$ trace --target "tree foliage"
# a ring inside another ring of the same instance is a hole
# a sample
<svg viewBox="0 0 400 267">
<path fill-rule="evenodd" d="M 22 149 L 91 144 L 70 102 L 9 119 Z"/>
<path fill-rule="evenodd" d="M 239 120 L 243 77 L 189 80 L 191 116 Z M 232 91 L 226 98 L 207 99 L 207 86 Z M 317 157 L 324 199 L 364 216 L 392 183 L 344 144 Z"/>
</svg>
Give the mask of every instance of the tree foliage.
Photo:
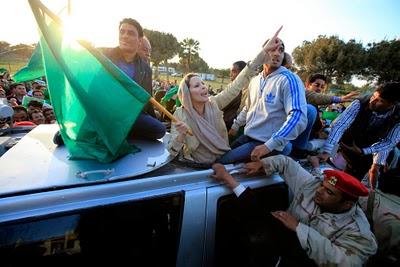
<svg viewBox="0 0 400 267">
<path fill-rule="evenodd" d="M 175 36 L 170 33 L 167 33 L 156 31 L 145 29 L 144 32 L 145 35 L 149 40 L 151 44 L 152 48 L 151 60 L 154 66 L 159 66 L 160 62 L 165 62 L 165 63 L 179 53 L 180 49 L 180 45 Z"/>
<path fill-rule="evenodd" d="M 209 67 L 208 65 L 203 58 L 202 58 L 197 54 L 192 57 L 190 65 L 190 71 L 194 72 L 207 73 L 209 72 Z"/>
<path fill-rule="evenodd" d="M 10 46 L 10 44 L 9 43 L 4 41 L 0 41 L 0 53 L 7 51 L 11 48 L 9 48 Z"/>
<path fill-rule="evenodd" d="M 367 44 L 367 54 L 366 67 L 363 73 L 368 80 L 372 81 L 376 80 L 379 82 L 400 81 L 400 40 L 394 40 L 389 41 L 385 40 L 377 43 Z"/>
<path fill-rule="evenodd" d="M 221 82 L 223 83 L 225 78 L 229 78 L 230 74 L 230 69 L 228 68 L 224 69 L 215 69 L 214 72 L 218 78 L 221 78 Z"/>
<path fill-rule="evenodd" d="M 200 58 L 199 53 L 198 53 L 200 49 L 200 42 L 191 38 L 185 38 L 181 43 L 180 41 L 181 49 L 179 53 L 180 61 L 180 62 L 186 66 L 186 72 L 193 71 L 191 64 L 195 62 L 196 60 Z"/>
<path fill-rule="evenodd" d="M 32 45 L 20 44 L 12 46 L 8 43 L 4 41 L 0 41 L 0 61 L 28 61 L 33 52 L 34 48 Z"/>
<path fill-rule="evenodd" d="M 30 45 L 22 44 L 17 44 L 19 45 L 12 46 L 10 47 L 14 54 L 21 58 L 22 59 L 29 59 L 31 56 L 35 47 Z"/>
<path fill-rule="evenodd" d="M 309 41 L 304 41 L 302 45 L 295 48 L 293 52 L 293 56 L 300 75 L 304 80 L 309 75 L 313 73 L 321 73 L 333 80 L 338 84 L 342 84 L 346 81 L 350 81 L 353 75 L 360 74 L 364 65 L 365 59 L 365 51 L 361 43 L 351 40 L 346 43 L 335 36 L 325 37 L 327 36 L 320 36 L 311 42 Z"/>
</svg>

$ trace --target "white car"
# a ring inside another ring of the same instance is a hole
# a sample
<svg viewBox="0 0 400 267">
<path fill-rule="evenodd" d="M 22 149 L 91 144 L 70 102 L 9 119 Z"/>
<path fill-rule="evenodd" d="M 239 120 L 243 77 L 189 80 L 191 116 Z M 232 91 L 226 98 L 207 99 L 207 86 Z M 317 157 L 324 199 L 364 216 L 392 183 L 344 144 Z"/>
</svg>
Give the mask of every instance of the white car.
<svg viewBox="0 0 400 267">
<path fill-rule="evenodd" d="M 176 73 L 172 73 L 171 76 L 174 77 L 183 77 L 183 74 L 182 73 L 174 72 Z"/>
</svg>

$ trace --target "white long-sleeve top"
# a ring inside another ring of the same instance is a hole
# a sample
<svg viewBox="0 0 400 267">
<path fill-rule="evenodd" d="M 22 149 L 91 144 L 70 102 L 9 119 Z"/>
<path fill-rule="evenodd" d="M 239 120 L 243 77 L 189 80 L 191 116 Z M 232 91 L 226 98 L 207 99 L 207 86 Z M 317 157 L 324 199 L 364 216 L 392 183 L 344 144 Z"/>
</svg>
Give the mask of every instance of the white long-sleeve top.
<svg viewBox="0 0 400 267">
<path fill-rule="evenodd" d="M 281 67 L 264 78 L 262 72 L 250 81 L 249 89 L 248 103 L 239 115 L 234 124 L 233 128 L 236 129 L 245 124 L 244 134 L 256 140 L 263 142 L 270 151 L 275 150 L 282 151 L 286 144 L 290 141 L 296 139 L 299 134 L 306 128 L 307 122 L 307 111 L 304 86 L 299 77 L 288 70 L 285 67 Z"/>
</svg>

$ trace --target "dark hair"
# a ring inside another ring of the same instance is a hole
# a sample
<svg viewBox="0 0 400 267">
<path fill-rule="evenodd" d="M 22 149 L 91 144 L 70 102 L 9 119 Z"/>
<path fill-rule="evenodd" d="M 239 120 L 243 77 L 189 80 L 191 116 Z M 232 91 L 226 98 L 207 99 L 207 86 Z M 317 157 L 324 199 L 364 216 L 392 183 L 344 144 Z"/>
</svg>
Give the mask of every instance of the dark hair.
<svg viewBox="0 0 400 267">
<path fill-rule="evenodd" d="M 139 37 L 143 37 L 144 33 L 143 35 L 143 29 L 139 22 L 134 19 L 130 18 L 125 18 L 120 22 L 119 27 L 120 29 L 121 27 L 121 25 L 125 23 L 128 24 L 129 24 L 135 27 L 138 32 L 139 36 Z"/>
<path fill-rule="evenodd" d="M 15 89 L 18 85 L 22 85 L 25 86 L 25 84 L 23 83 L 12 83 L 9 87 L 10 91 L 11 90 Z"/>
<path fill-rule="evenodd" d="M 238 62 L 234 62 L 233 65 L 235 65 L 239 68 L 239 72 L 243 70 L 245 68 L 246 64 L 244 61 L 236 61 Z"/>
<path fill-rule="evenodd" d="M 42 111 L 43 115 L 44 114 L 49 111 L 53 111 L 54 112 L 53 108 L 45 107 L 47 108 L 43 108 Z"/>
<path fill-rule="evenodd" d="M 325 81 L 325 83 L 329 82 L 327 81 L 327 77 L 326 76 L 322 74 L 316 73 L 317 74 L 312 74 L 308 76 L 307 81 L 307 82 L 311 84 L 312 83 L 316 81 L 317 79 L 321 79 L 321 80 Z"/>
<path fill-rule="evenodd" d="M 285 52 L 284 54 L 284 58 L 283 58 L 281 66 L 285 66 L 286 67 L 288 60 L 287 58 L 289 54 Z"/>
<path fill-rule="evenodd" d="M 17 106 L 13 107 L 13 110 L 16 111 L 22 111 L 26 113 L 27 113 L 27 111 L 25 107 L 21 106 Z"/>
<path fill-rule="evenodd" d="M 40 102 L 35 100 L 31 100 L 28 104 L 27 106 L 29 107 L 29 106 L 42 108 L 43 107 L 43 103 Z"/>
<path fill-rule="evenodd" d="M 376 90 L 376 92 L 379 92 L 380 97 L 386 100 L 391 103 L 396 103 L 400 101 L 400 83 L 398 82 L 389 82 L 379 86 Z"/>
</svg>

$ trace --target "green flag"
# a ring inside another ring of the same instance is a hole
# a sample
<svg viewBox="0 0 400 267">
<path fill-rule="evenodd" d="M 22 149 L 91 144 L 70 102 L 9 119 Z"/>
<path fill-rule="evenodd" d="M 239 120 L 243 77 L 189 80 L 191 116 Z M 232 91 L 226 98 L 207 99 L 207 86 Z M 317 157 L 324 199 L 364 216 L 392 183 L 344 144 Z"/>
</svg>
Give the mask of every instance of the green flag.
<svg viewBox="0 0 400 267">
<path fill-rule="evenodd" d="M 60 19 L 52 13 L 38 0 L 29 0 L 33 12 L 39 27 L 41 35 L 40 45 L 42 50 L 42 55 L 50 96 L 60 129 L 61 135 L 72 159 L 95 159 L 101 162 L 109 162 L 138 149 L 128 144 L 126 138 L 131 128 L 144 106 L 148 102 L 150 95 L 104 56 L 88 44 L 82 41 L 71 41 L 63 35 Z"/>
<path fill-rule="evenodd" d="M 41 49 L 39 44 L 38 44 L 33 52 L 31 57 L 28 63 L 28 65 L 22 68 L 16 73 L 13 76 L 13 80 L 17 82 L 23 82 L 33 80 L 41 77 L 45 75 L 45 72 L 43 67 Z"/>
<path fill-rule="evenodd" d="M 179 87 L 180 86 L 176 86 L 172 88 L 171 88 L 161 100 L 161 104 L 165 105 L 172 97 L 178 93 Z M 176 107 L 180 107 L 181 105 L 181 103 L 178 97 L 176 97 L 175 102 Z"/>
</svg>

